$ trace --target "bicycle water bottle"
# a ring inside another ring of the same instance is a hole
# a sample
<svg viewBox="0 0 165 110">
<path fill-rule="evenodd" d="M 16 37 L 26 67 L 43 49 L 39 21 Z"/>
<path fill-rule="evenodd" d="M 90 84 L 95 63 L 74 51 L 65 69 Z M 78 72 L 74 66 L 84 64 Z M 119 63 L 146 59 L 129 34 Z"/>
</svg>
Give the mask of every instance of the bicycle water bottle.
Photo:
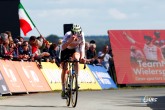
<svg viewBox="0 0 165 110">
<path fill-rule="evenodd" d="M 75 74 L 74 65 L 72 68 L 72 74 Z"/>
<path fill-rule="evenodd" d="M 73 68 L 72 70 L 72 74 L 75 74 L 75 70 Z"/>
</svg>

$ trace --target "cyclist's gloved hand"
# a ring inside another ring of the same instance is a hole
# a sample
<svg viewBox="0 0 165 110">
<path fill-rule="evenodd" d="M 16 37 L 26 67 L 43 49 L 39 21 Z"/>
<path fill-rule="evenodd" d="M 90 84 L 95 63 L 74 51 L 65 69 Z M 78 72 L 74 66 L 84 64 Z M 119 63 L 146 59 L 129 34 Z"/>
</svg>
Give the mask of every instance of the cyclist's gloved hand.
<svg viewBox="0 0 165 110">
<path fill-rule="evenodd" d="M 72 35 L 68 40 L 69 44 L 70 43 L 77 40 L 77 36 L 76 35 Z"/>
<path fill-rule="evenodd" d="M 86 63 L 86 59 L 84 58 L 80 58 L 80 62 L 82 63 Z"/>
</svg>

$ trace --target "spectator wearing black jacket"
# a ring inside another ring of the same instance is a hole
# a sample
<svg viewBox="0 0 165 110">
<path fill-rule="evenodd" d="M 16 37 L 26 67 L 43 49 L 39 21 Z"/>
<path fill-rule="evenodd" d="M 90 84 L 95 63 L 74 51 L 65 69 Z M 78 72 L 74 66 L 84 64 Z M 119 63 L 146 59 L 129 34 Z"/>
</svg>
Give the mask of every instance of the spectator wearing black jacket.
<svg viewBox="0 0 165 110">
<path fill-rule="evenodd" d="M 86 58 L 87 56 L 87 61 L 91 63 L 89 64 L 95 64 L 95 65 L 99 64 L 99 61 L 97 57 L 96 48 L 96 44 L 90 44 L 89 50 L 87 50 L 87 54 Z"/>
<path fill-rule="evenodd" d="M 50 47 L 49 52 L 51 57 L 54 63 L 55 62 L 59 68 L 60 65 L 60 60 L 58 56 L 57 49 L 58 48 L 56 44 L 54 42 Z"/>
<path fill-rule="evenodd" d="M 47 42 L 44 49 L 43 48 L 43 52 L 48 52 L 49 54 L 49 51 L 51 43 Z M 45 56 L 41 58 L 44 59 L 45 62 L 52 62 L 52 60 L 51 56 Z"/>
</svg>

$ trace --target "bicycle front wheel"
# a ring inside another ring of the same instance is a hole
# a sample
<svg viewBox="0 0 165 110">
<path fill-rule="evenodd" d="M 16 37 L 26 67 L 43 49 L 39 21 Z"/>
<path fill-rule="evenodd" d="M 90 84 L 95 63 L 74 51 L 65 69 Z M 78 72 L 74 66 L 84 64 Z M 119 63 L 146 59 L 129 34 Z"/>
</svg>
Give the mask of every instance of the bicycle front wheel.
<svg viewBox="0 0 165 110">
<path fill-rule="evenodd" d="M 75 73 L 72 77 L 72 87 L 71 85 L 72 88 L 71 93 L 71 97 L 72 107 L 75 107 L 77 103 L 78 93 L 78 81 L 77 76 Z"/>
</svg>

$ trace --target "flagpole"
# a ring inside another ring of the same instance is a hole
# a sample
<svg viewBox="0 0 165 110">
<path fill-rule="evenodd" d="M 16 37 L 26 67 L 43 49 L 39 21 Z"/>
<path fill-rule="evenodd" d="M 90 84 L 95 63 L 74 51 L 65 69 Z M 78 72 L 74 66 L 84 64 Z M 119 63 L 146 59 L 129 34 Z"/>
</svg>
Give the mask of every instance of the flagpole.
<svg viewBox="0 0 165 110">
<path fill-rule="evenodd" d="M 44 41 L 47 45 L 47 40 L 43 37 L 37 27 L 35 27 L 37 31 L 40 35 L 40 36 L 43 40 L 43 43 Z"/>
<path fill-rule="evenodd" d="M 37 31 L 40 35 L 41 36 L 42 36 L 40 32 L 37 27 L 35 27 Z"/>
</svg>

